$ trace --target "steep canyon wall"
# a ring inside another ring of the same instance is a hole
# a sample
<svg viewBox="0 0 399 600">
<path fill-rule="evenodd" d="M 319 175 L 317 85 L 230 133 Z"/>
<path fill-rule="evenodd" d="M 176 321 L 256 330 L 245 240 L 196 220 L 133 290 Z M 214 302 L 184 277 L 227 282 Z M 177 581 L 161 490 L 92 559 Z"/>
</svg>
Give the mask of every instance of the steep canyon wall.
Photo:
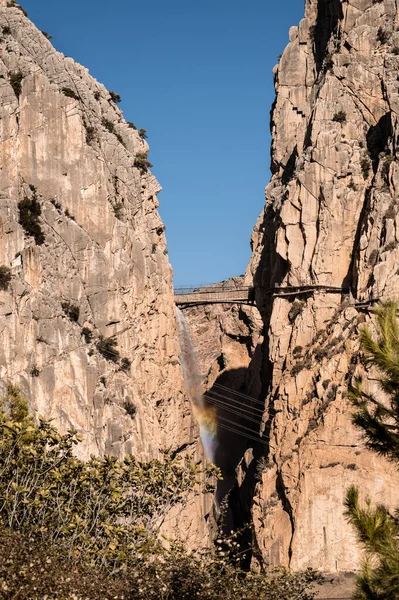
<svg viewBox="0 0 399 600">
<path fill-rule="evenodd" d="M 198 347 L 203 347 L 201 328 L 211 323 L 213 350 L 200 352 L 204 372 L 211 373 L 209 387 L 220 381 L 265 403 L 263 416 L 255 430 L 264 432 L 260 446 L 241 435 L 228 439 L 230 462 L 220 459 L 226 473 L 240 463 L 229 502 L 238 523 L 247 520 L 253 524 L 253 559 L 268 565 L 289 565 L 297 570 L 311 565 L 329 572 L 355 570 L 360 564 L 360 549 L 342 512 L 345 489 L 353 482 L 375 500 L 397 506 L 399 477 L 394 466 L 364 449 L 360 433 L 351 425 L 351 410 L 345 395 L 353 376 L 360 373 L 358 337 L 359 324 L 372 322 L 372 300 L 399 297 L 398 256 L 399 229 L 398 202 L 399 170 L 396 154 L 398 134 L 399 12 L 396 0 L 306 0 L 304 20 L 290 31 L 290 41 L 275 69 L 276 100 L 271 114 L 272 144 L 272 178 L 266 189 L 266 206 L 254 230 L 252 240 L 253 254 L 243 283 L 256 286 L 256 308 L 241 306 L 191 309 L 196 326 Z M 368 387 L 376 390 L 375 373 L 366 373 Z M 235 414 L 236 425 L 249 424 Z"/>
</svg>

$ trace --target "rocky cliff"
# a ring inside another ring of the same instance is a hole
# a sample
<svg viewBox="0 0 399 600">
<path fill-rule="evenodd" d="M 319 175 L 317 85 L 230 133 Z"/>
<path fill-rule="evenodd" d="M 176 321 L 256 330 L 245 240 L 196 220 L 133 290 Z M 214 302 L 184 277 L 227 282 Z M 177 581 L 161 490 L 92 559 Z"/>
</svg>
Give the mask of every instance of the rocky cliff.
<svg viewBox="0 0 399 600">
<path fill-rule="evenodd" d="M 156 455 L 161 448 L 177 448 L 195 443 L 196 437 L 179 358 L 171 269 L 167 257 L 164 227 L 157 212 L 159 185 L 149 170 L 148 147 L 133 124 L 126 123 L 117 105 L 118 97 L 92 78 L 86 69 L 55 50 L 44 34 L 35 28 L 15 2 L 0 1 L 0 237 L 0 264 L 3 274 L 0 296 L 0 379 L 19 385 L 37 414 L 52 418 L 61 429 L 75 428 L 83 437 L 84 455 L 108 453 L 119 456 L 130 452 L 144 459 Z M 4 283 L 4 275 L 12 274 L 10 283 Z"/>
<path fill-rule="evenodd" d="M 240 463 L 230 498 L 231 511 L 236 522 L 251 521 L 253 532 L 253 559 L 268 565 L 289 565 L 297 570 L 310 565 L 328 572 L 356 570 L 360 563 L 360 550 L 343 515 L 343 498 L 346 489 L 352 482 L 377 501 L 397 506 L 399 477 L 394 467 L 363 448 L 360 434 L 351 424 L 350 407 L 345 395 L 353 375 L 360 372 L 358 356 L 358 326 L 365 322 L 372 323 L 372 301 L 399 296 L 398 252 L 399 234 L 398 200 L 399 168 L 396 155 L 398 134 L 399 10 L 395 0 L 306 0 L 304 20 L 290 31 L 290 41 L 275 69 L 276 100 L 271 113 L 272 145 L 271 160 L 272 178 L 266 189 L 266 206 L 252 234 L 253 254 L 245 278 L 245 285 L 254 285 L 261 324 L 255 309 L 237 306 L 202 309 L 196 317 L 197 327 L 209 320 L 214 330 L 212 354 L 202 354 L 204 371 L 212 373 L 210 396 L 220 383 L 253 397 L 254 401 L 241 397 L 241 417 L 236 396 L 227 394 L 219 408 L 223 417 L 229 414 L 241 436 L 230 432 L 220 464 L 229 474 Z M 261 430 L 263 443 L 257 445 L 248 436 Z M 369 389 L 376 388 L 375 373 L 366 373 Z M 251 420 L 243 416 L 242 408 L 252 407 Z M 227 431 L 221 430 L 222 442 Z"/>
</svg>

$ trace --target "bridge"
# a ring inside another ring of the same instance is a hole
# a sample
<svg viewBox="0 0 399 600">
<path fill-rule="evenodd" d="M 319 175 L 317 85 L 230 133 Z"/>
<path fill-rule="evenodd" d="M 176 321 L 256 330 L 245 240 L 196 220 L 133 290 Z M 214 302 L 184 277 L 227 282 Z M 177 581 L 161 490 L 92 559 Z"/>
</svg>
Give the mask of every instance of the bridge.
<svg viewBox="0 0 399 600">
<path fill-rule="evenodd" d="M 273 288 L 267 288 L 244 286 L 224 286 L 220 285 L 200 287 L 189 287 L 175 288 L 174 295 L 175 305 L 184 307 L 207 304 L 227 303 L 234 304 L 244 304 L 253 305 L 255 302 L 255 293 L 256 289 L 262 289 L 262 294 L 274 297 L 306 296 L 322 292 L 326 293 L 345 294 L 349 294 L 349 290 L 341 287 L 313 284 L 315 285 L 289 286 L 276 286 Z"/>
</svg>

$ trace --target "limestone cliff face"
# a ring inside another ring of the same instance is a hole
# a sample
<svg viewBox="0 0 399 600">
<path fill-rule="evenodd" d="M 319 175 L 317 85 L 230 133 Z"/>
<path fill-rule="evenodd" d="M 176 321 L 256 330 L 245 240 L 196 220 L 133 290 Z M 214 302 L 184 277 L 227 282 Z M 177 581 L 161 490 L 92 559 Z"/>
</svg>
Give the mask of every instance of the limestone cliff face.
<svg viewBox="0 0 399 600">
<path fill-rule="evenodd" d="M 348 571 L 359 566 L 359 549 L 343 515 L 342 501 L 347 485 L 354 483 L 375 500 L 397 505 L 399 480 L 395 468 L 362 447 L 359 432 L 352 427 L 345 392 L 357 366 L 357 326 L 371 316 L 354 303 L 399 296 L 398 253 L 398 201 L 399 169 L 396 156 L 399 100 L 398 85 L 399 56 L 398 7 L 394 0 L 319 1 L 307 0 L 304 20 L 290 31 L 290 41 L 275 72 L 277 98 L 272 115 L 272 179 L 266 190 L 267 205 L 253 235 L 254 251 L 246 278 L 257 286 L 257 298 L 267 332 L 263 352 L 266 365 L 263 375 L 268 391 L 265 400 L 269 452 L 256 486 L 252 509 L 255 540 L 259 558 L 271 564 L 288 564 L 297 569 L 311 565 L 329 571 Z M 274 286 L 300 286 L 303 292 L 289 296 L 279 295 Z M 305 292 L 307 285 L 334 286 L 342 292 L 324 290 Z M 368 374 L 370 387 L 375 387 L 372 374 Z"/>
<path fill-rule="evenodd" d="M 348 486 L 353 483 L 375 500 L 397 506 L 399 478 L 395 467 L 364 449 L 359 432 L 353 428 L 345 393 L 355 372 L 360 373 L 357 335 L 359 323 L 372 322 L 372 314 L 358 303 L 399 296 L 398 258 L 399 228 L 398 204 L 399 168 L 396 158 L 398 133 L 399 10 L 394 0 L 306 0 L 304 20 L 290 31 L 290 41 L 275 69 L 276 100 L 272 112 L 272 178 L 266 190 L 266 207 L 253 232 L 253 254 L 244 282 L 256 286 L 256 302 L 263 324 L 251 334 L 250 353 L 241 362 L 244 369 L 238 388 L 265 404 L 263 418 L 259 426 L 266 446 L 256 446 L 248 440 L 230 504 L 238 519 L 252 519 L 255 558 L 267 565 L 289 564 L 296 570 L 310 565 L 331 572 L 357 569 L 361 552 L 343 515 L 343 497 Z M 244 321 L 235 308 L 227 309 L 230 319 L 238 318 L 229 330 L 239 330 Z M 366 374 L 370 389 L 376 388 L 375 373 Z M 230 378 L 228 368 L 219 377 Z M 226 313 L 215 317 L 225 323 Z"/>
<path fill-rule="evenodd" d="M 12 278 L 8 291 L 0 291 L 0 379 L 19 385 L 37 414 L 52 418 L 63 430 L 74 427 L 85 438 L 80 450 L 84 455 L 108 453 L 119 456 L 130 452 L 144 459 L 156 455 L 159 449 L 194 443 L 197 431 L 192 421 L 180 363 L 170 264 L 167 257 L 164 227 L 157 212 L 159 185 L 145 166 L 134 165 L 148 150 L 147 144 L 126 121 L 107 89 L 90 76 L 88 70 L 54 50 L 49 40 L 11 2 L 0 0 L 0 23 L 2 28 L 0 53 L 0 265 L 11 268 Z M 40 205 L 39 223 L 43 237 L 29 235 L 22 226 L 18 205 L 23 199 L 30 207 Z M 117 343 L 115 349 L 109 341 L 113 336 Z"/>
</svg>

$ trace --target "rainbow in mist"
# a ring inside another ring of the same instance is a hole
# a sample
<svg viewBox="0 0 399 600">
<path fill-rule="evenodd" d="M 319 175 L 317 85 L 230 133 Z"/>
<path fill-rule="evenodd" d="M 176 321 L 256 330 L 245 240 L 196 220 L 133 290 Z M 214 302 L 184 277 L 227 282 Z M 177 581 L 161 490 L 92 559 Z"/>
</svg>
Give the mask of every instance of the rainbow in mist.
<svg viewBox="0 0 399 600">
<path fill-rule="evenodd" d="M 185 378 L 192 403 L 193 413 L 200 427 L 200 438 L 207 458 L 214 462 L 217 445 L 217 413 L 215 408 L 211 406 L 207 406 L 204 400 L 202 390 L 202 379 L 198 368 L 198 364 L 193 344 L 188 326 L 183 314 L 177 307 L 176 309 L 179 333 L 179 339 L 181 351 L 181 361 Z"/>
</svg>

